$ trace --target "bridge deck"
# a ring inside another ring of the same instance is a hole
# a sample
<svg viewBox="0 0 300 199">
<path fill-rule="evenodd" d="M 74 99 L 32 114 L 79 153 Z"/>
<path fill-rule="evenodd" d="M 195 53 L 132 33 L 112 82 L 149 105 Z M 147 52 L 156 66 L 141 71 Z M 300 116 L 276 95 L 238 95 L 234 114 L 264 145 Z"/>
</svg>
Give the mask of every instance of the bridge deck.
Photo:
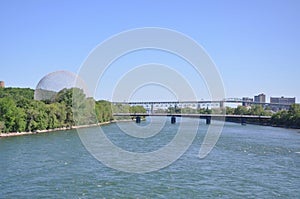
<svg viewBox="0 0 300 199">
<path fill-rule="evenodd" d="M 240 118 L 259 119 L 271 119 L 271 116 L 266 116 L 248 115 L 231 115 L 213 114 L 186 114 L 176 113 L 172 114 L 168 113 L 114 113 L 113 116 L 134 116 L 132 117 L 141 116 L 145 116 L 143 117 L 150 116 L 162 116 L 169 117 L 167 116 L 183 117 L 202 118 L 209 118 L 207 117 L 216 118 Z"/>
<path fill-rule="evenodd" d="M 237 103 L 242 104 L 240 103 L 253 104 L 261 105 L 276 106 L 289 106 L 292 104 L 282 103 L 275 103 L 263 102 L 247 101 L 239 99 L 237 100 L 229 99 L 225 99 L 227 100 L 202 100 L 198 101 L 194 100 L 186 101 L 141 101 L 123 102 L 111 102 L 114 104 L 119 104 L 138 105 L 142 104 L 146 105 L 165 104 L 200 104 L 211 103 L 209 104 L 218 103 L 220 104 L 225 103 Z"/>
</svg>

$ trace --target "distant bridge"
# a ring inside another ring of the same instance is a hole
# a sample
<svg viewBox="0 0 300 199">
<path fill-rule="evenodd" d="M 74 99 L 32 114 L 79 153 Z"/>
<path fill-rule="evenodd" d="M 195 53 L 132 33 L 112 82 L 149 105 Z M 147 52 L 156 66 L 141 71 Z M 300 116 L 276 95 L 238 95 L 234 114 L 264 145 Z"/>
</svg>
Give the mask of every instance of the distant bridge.
<svg viewBox="0 0 300 199">
<path fill-rule="evenodd" d="M 176 123 L 176 117 L 186 117 L 193 118 L 206 119 L 206 124 L 210 124 L 212 119 L 219 120 L 235 121 L 239 120 L 243 125 L 247 123 L 247 120 L 258 120 L 259 123 L 266 123 L 270 122 L 271 118 L 271 116 L 267 116 L 247 115 L 232 115 L 212 114 L 192 114 L 172 113 L 174 114 L 168 113 L 114 113 L 113 116 L 127 116 L 132 117 L 136 119 L 136 123 L 140 123 L 141 119 L 141 117 L 154 116 L 158 116 L 171 117 L 171 123 Z"/>
<path fill-rule="evenodd" d="M 172 105 L 176 106 L 186 104 L 193 104 L 197 105 L 204 104 L 219 104 L 219 107 L 223 108 L 225 103 L 235 103 L 251 105 L 255 105 L 272 106 L 277 106 L 288 107 L 292 104 L 275 103 L 259 102 L 243 100 L 238 98 L 232 98 L 234 99 L 228 98 L 230 99 L 218 100 L 201 100 L 195 101 L 197 100 L 183 101 L 142 101 L 122 102 L 111 102 L 114 104 L 133 105 L 149 105 L 153 107 L 153 105 L 164 105 L 162 104 L 168 105 Z"/>
<path fill-rule="evenodd" d="M 239 104 L 244 106 L 259 105 L 263 106 L 264 108 L 268 107 L 272 110 L 287 110 L 289 109 L 291 104 L 273 103 L 258 102 L 239 99 L 240 98 L 227 98 L 229 99 L 219 100 L 201 100 L 195 101 L 197 100 L 183 101 L 142 101 L 120 102 L 111 102 L 115 105 L 121 104 L 122 105 L 136 106 L 139 105 L 145 107 L 148 113 L 150 113 L 154 114 L 157 110 L 162 109 L 167 109 L 168 107 L 179 108 L 190 108 L 194 110 L 205 108 L 221 108 L 221 109 L 225 107 L 225 103 Z"/>
</svg>

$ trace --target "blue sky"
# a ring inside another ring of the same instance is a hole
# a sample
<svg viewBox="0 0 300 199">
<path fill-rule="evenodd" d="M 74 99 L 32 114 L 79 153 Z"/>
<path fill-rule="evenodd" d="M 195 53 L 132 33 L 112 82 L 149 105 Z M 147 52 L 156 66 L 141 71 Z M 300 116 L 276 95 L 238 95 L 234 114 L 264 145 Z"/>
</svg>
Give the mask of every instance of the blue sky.
<svg viewBox="0 0 300 199">
<path fill-rule="evenodd" d="M 146 27 L 159 27 L 171 29 L 184 33 L 202 45 L 215 63 L 222 77 L 227 97 L 235 97 L 252 96 L 263 92 L 268 96 L 284 96 L 297 97 L 297 101 L 300 101 L 299 77 L 300 71 L 300 1 L 283 0 L 231 1 L 174 1 L 169 0 L 161 1 L 157 0 L 145 1 L 66 1 L 44 0 L 8 1 L 2 0 L 0 4 L 0 44 L 0 80 L 4 80 L 7 86 L 16 87 L 27 87 L 34 88 L 42 77 L 48 73 L 59 70 L 65 70 L 77 73 L 84 60 L 97 45 L 113 35 L 130 29 Z M 108 86 L 97 93 L 96 98 L 109 98 L 111 88 Z M 198 98 L 206 98 L 205 92 L 196 88 Z M 189 80 L 194 81 L 193 74 L 190 74 Z M 146 92 L 156 92 L 153 87 Z M 111 75 L 119 70 L 111 70 Z"/>
</svg>

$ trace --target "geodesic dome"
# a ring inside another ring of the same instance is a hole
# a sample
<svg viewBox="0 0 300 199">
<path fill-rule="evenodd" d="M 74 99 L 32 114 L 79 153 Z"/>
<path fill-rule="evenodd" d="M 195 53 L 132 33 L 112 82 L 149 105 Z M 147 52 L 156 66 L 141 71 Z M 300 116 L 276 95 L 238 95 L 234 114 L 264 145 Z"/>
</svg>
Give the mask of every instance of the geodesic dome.
<svg viewBox="0 0 300 199">
<path fill-rule="evenodd" d="M 74 73 L 67 71 L 62 71 L 64 70 L 60 71 L 56 71 L 48 74 L 41 79 L 36 87 L 34 95 L 34 99 L 37 100 L 51 100 L 56 94 L 56 93 L 65 88 L 71 88 L 76 87 L 82 89 L 87 96 L 88 94 L 87 89 L 85 86 L 84 82 Z"/>
</svg>

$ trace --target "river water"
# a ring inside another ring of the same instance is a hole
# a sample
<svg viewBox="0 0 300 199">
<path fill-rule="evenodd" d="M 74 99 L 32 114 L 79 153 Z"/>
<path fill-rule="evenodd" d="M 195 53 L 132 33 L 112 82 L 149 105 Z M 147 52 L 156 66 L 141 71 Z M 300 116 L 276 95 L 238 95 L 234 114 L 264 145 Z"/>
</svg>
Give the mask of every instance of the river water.
<svg viewBox="0 0 300 199">
<path fill-rule="evenodd" d="M 252 125 L 243 126 L 235 123 L 226 123 L 220 138 L 215 147 L 205 159 L 198 159 L 199 148 L 207 131 L 207 127 L 202 120 L 197 135 L 189 149 L 176 161 L 170 165 L 157 171 L 142 174 L 128 173 L 109 168 L 94 158 L 85 148 L 75 130 L 61 131 L 50 133 L 4 138 L 0 138 L 0 198 L 300 198 L 300 135 L 299 130 L 292 130 Z M 172 140 L 180 123 L 187 122 L 194 119 L 187 119 L 174 124 L 167 122 L 159 135 L 143 139 L 134 139 L 130 136 L 124 135 L 117 124 L 102 126 L 102 128 L 113 143 L 123 148 L 129 147 L 131 151 L 142 152 L 149 151 L 149 146 L 155 143 L 158 148 L 164 145 Z M 122 123 L 122 128 L 130 129 L 133 123 Z M 98 131 L 98 128 L 87 128 L 87 132 Z M 148 121 L 139 124 L 144 126 Z"/>
</svg>

